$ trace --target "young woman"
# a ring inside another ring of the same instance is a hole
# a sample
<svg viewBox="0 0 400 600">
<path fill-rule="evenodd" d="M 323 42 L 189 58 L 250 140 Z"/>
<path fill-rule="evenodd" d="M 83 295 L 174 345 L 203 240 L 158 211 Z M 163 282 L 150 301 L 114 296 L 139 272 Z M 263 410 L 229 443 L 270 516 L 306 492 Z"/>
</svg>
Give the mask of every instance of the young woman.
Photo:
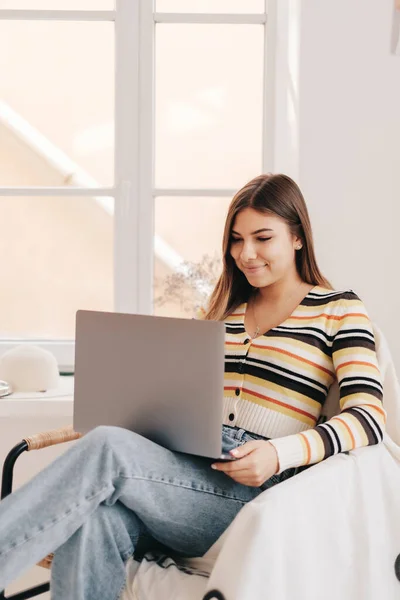
<svg viewBox="0 0 400 600">
<path fill-rule="evenodd" d="M 382 385 L 375 352 L 373 329 L 363 303 L 352 290 L 334 291 L 317 267 L 310 223 L 305 203 L 298 186 L 286 175 L 257 176 L 236 194 L 229 208 L 223 240 L 223 271 L 202 317 L 226 322 L 224 422 L 222 434 L 224 452 L 231 451 L 239 460 L 223 464 L 170 451 L 122 427 L 95 427 L 30 481 L 0 502 L 0 590 L 49 553 L 55 553 L 51 574 L 51 595 L 57 600 L 118 600 L 125 583 L 125 563 L 143 536 L 149 536 L 185 556 L 201 555 L 215 542 L 243 506 L 267 488 L 336 453 L 381 442 L 386 418 L 382 403 Z M 336 378 L 340 388 L 340 414 L 325 423 L 317 423 L 330 386 Z"/>
</svg>

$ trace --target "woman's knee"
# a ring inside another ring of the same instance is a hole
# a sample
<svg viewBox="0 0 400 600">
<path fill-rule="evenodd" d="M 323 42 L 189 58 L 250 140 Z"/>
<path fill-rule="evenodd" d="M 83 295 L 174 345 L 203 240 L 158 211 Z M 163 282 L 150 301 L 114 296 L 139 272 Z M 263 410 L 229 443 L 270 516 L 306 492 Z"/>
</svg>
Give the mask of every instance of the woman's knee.
<svg viewBox="0 0 400 600">
<path fill-rule="evenodd" d="M 112 446 L 116 444 L 119 444 L 125 440 L 129 440 L 132 444 L 138 436 L 133 432 L 123 428 L 115 426 L 101 425 L 94 428 L 84 435 L 83 438 L 87 443 L 91 443 L 97 446 L 100 445 L 107 445 Z"/>
</svg>

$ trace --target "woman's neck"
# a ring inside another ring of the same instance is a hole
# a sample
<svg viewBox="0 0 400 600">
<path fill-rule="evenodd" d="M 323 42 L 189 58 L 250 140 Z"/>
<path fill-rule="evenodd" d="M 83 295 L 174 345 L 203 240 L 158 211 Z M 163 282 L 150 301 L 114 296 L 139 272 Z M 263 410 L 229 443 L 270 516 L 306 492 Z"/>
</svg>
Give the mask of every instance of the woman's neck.
<svg viewBox="0 0 400 600">
<path fill-rule="evenodd" d="M 259 289 L 256 292 L 256 296 L 258 296 L 258 300 L 261 304 L 278 305 L 290 297 L 301 295 L 302 291 L 306 294 L 310 285 L 302 280 L 300 277 L 284 281 L 279 281 Z"/>
</svg>

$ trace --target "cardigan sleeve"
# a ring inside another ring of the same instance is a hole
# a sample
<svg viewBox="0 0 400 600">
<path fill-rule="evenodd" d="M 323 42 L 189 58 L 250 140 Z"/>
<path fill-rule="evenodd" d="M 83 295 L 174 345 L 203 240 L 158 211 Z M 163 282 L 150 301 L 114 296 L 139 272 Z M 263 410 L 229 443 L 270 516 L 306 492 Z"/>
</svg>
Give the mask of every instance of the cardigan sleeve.
<svg viewBox="0 0 400 600">
<path fill-rule="evenodd" d="M 271 440 L 277 452 L 279 461 L 279 474 L 287 468 L 314 464 L 338 453 L 365 446 L 377 444 L 382 441 L 386 420 L 386 412 L 383 407 L 383 385 L 375 350 L 375 341 L 372 325 L 363 303 L 353 291 L 343 293 L 338 303 L 338 307 L 332 318 L 331 337 L 331 353 L 333 366 L 340 391 L 340 413 L 324 423 L 303 432 Z"/>
</svg>

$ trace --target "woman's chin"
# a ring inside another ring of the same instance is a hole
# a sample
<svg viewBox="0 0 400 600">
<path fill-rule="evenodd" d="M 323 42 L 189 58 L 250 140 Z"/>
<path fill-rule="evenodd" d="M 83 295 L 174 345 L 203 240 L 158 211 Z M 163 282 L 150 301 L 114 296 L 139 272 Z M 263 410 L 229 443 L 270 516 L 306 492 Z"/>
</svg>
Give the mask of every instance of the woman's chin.
<svg viewBox="0 0 400 600">
<path fill-rule="evenodd" d="M 271 283 L 271 282 L 268 277 L 258 275 L 254 274 L 255 275 L 246 275 L 246 277 L 248 281 L 248 283 L 254 287 L 260 288 L 265 287 Z"/>
</svg>

